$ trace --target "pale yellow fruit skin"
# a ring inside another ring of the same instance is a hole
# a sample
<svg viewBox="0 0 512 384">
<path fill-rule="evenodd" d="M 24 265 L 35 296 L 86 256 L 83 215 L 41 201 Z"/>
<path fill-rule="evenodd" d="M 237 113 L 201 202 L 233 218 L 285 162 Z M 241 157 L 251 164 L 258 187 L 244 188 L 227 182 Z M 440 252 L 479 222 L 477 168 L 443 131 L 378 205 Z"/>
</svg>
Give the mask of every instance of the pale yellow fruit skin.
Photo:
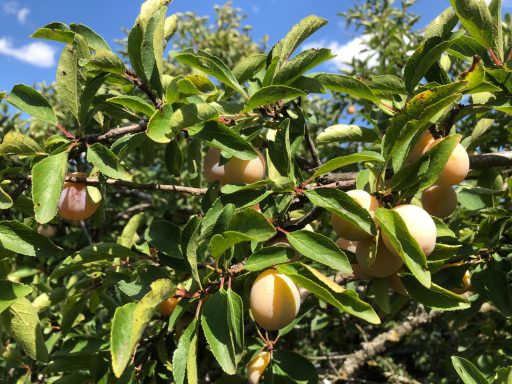
<svg viewBox="0 0 512 384">
<path fill-rule="evenodd" d="M 266 169 L 266 165 L 262 155 L 260 153 L 259 156 L 252 160 L 243 160 L 233 157 L 224 165 L 227 182 L 231 184 L 250 184 L 261 180 L 265 178 Z"/>
<path fill-rule="evenodd" d="M 466 177 L 469 172 L 470 167 L 470 163 L 468 154 L 465 148 L 461 144 L 457 144 L 449 158 L 443 170 L 437 179 L 436 184 L 441 185 L 455 185 L 463 181 Z M 438 141 L 437 139 L 430 147 L 434 146 Z"/>
<path fill-rule="evenodd" d="M 371 267 L 368 262 L 368 258 L 373 241 L 373 239 L 358 241 L 356 252 L 356 259 L 361 270 L 364 274 L 375 277 L 382 278 L 387 277 L 398 271 L 403 264 L 402 259 L 393 254 L 380 242 L 379 243 L 376 257 Z"/>
<path fill-rule="evenodd" d="M 280 329 L 290 324 L 295 318 L 299 311 L 301 302 L 298 288 L 292 280 L 287 276 L 272 269 L 268 269 L 259 275 L 254 282 L 250 294 L 250 302 L 251 312 L 255 320 L 262 328 L 272 331 Z"/>
<path fill-rule="evenodd" d="M 225 167 L 219 165 L 220 157 L 220 150 L 214 148 L 210 148 L 204 157 L 203 164 L 203 169 L 204 175 L 208 183 L 212 183 L 218 181 L 220 185 L 227 184 L 227 179 L 225 173 Z"/>
<path fill-rule="evenodd" d="M 271 357 L 270 352 L 266 351 L 260 351 L 252 358 L 248 364 L 247 368 L 248 384 L 258 384 L 261 377 L 263 373 L 267 367 L 270 361 Z"/>
<path fill-rule="evenodd" d="M 426 256 L 430 255 L 434 249 L 436 242 L 436 237 L 437 235 L 435 223 L 429 214 L 423 208 L 408 204 L 404 204 L 392 209 L 399 214 L 405 223 L 408 230 L 414 239 L 415 239 Z M 384 231 L 382 234 L 382 239 L 385 245 L 390 252 L 398 256 L 398 254 L 393 248 Z"/>
<path fill-rule="evenodd" d="M 357 246 L 357 241 L 349 240 L 339 237 L 336 241 L 336 245 L 341 249 L 348 252 L 355 253 Z"/>
<path fill-rule="evenodd" d="M 351 223 L 332 213 L 331 218 L 331 225 L 338 235 L 348 240 L 358 241 L 370 238 L 371 236 Z M 363 190 L 352 190 L 347 192 L 348 195 L 363 208 L 369 211 L 370 215 L 373 217 L 375 211 L 379 206 L 378 200 L 373 196 Z"/>
<path fill-rule="evenodd" d="M 430 131 L 426 130 L 426 131 L 422 133 L 406 160 L 405 163 L 410 164 L 420 159 L 423 154 L 427 151 L 429 147 L 435 140 Z"/>
<path fill-rule="evenodd" d="M 450 186 L 445 186 L 433 185 L 422 192 L 421 199 L 423 209 L 431 215 L 441 218 L 447 217 L 453 213 L 457 206 L 457 195 L 454 189 Z"/>
</svg>

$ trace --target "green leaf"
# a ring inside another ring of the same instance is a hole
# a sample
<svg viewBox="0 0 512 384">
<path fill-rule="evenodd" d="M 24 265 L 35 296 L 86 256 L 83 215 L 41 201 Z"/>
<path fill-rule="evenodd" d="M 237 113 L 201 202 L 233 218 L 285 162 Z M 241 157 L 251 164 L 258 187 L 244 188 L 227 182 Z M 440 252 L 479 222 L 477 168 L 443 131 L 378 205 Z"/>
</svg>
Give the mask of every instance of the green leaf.
<svg viewBox="0 0 512 384">
<path fill-rule="evenodd" d="M 186 95 L 197 95 L 214 93 L 216 90 L 216 88 L 212 81 L 205 76 L 197 74 L 191 74 L 193 75 L 188 75 L 181 79 L 177 80 L 176 84 L 178 89 L 181 94 Z"/>
<path fill-rule="evenodd" d="M 75 34 L 73 31 L 71 31 L 67 25 L 59 22 L 55 22 L 46 25 L 36 30 L 30 37 L 34 38 L 38 38 L 62 42 L 67 44 L 73 42 Z"/>
<path fill-rule="evenodd" d="M 374 130 L 361 127 L 357 125 L 336 124 L 327 128 L 317 136 L 317 141 L 319 144 L 332 143 L 359 142 L 365 142 L 372 143 L 379 139 L 378 134 Z"/>
<path fill-rule="evenodd" d="M 41 235 L 36 231 L 25 225 L 16 221 L 0 221 L 0 243 L 2 247 L 6 249 L 22 255 L 46 258 L 60 254 L 62 250 L 45 237 Z"/>
<path fill-rule="evenodd" d="M 16 84 L 7 97 L 6 101 L 21 110 L 38 119 L 53 125 L 57 124 L 57 118 L 53 109 L 46 98 L 29 86 L 22 84 Z"/>
<path fill-rule="evenodd" d="M 38 222 L 42 224 L 46 223 L 53 219 L 57 213 L 58 205 L 61 193 L 62 186 L 66 175 L 69 151 L 65 151 L 57 154 L 49 156 L 36 164 L 32 169 L 32 197 L 34 205 L 35 217 Z"/>
<path fill-rule="evenodd" d="M 212 120 L 216 120 L 218 117 L 218 113 L 216 109 L 210 105 L 205 103 L 201 103 L 199 104 L 189 104 L 177 109 L 171 117 L 169 123 L 170 133 L 175 134 L 179 133 L 183 129 L 191 127 Z"/>
<path fill-rule="evenodd" d="M 179 21 L 177 15 L 171 15 L 165 19 L 164 36 L 164 38 L 168 41 L 174 35 L 177 30 L 179 25 Z"/>
<path fill-rule="evenodd" d="M 144 221 L 145 218 L 144 213 L 138 213 L 130 218 L 125 226 L 122 231 L 121 236 L 118 237 L 117 242 L 122 245 L 129 249 L 133 247 L 134 244 L 138 241 L 139 237 L 137 233 L 140 226 Z"/>
<path fill-rule="evenodd" d="M 495 48 L 494 37 L 497 33 L 489 9 L 483 0 L 449 0 L 463 26 L 471 35 L 471 36 L 486 48 Z"/>
<path fill-rule="evenodd" d="M 349 260 L 344 253 L 332 240 L 321 234 L 305 230 L 298 230 L 300 231 L 289 232 L 286 236 L 292 247 L 306 257 L 317 262 L 327 266 L 337 271 L 347 273 L 351 273 L 352 271 Z"/>
<path fill-rule="evenodd" d="M 353 164 L 357 163 L 366 162 L 372 162 L 383 163 L 384 159 L 379 153 L 370 151 L 361 151 L 361 152 L 339 157 L 328 161 L 321 165 L 315 172 L 311 178 L 315 178 L 319 176 L 342 167 Z"/>
<path fill-rule="evenodd" d="M 168 221 L 162 220 L 158 220 L 152 222 L 146 232 L 145 238 L 152 246 L 168 255 L 177 259 L 182 259 L 183 257 L 180 246 L 181 238 L 181 229 L 176 225 Z"/>
<path fill-rule="evenodd" d="M 0 210 L 8 209 L 12 207 L 13 203 L 13 201 L 10 195 L 7 193 L 0 187 Z"/>
<path fill-rule="evenodd" d="M 244 351 L 244 319 L 243 300 L 238 294 L 229 288 L 227 289 L 227 322 L 232 341 L 236 365 L 240 362 L 242 356 Z"/>
<path fill-rule="evenodd" d="M 132 177 L 121 164 L 119 159 L 117 157 L 111 150 L 99 143 L 94 144 L 89 146 L 87 150 L 87 160 L 95 166 L 102 173 L 108 177 L 127 181 L 131 181 Z"/>
<path fill-rule="evenodd" d="M 430 288 L 426 288 L 424 285 L 420 284 L 414 276 L 407 274 L 400 276 L 407 292 L 413 299 L 431 308 L 436 309 L 449 311 L 454 310 L 462 310 L 470 307 L 469 301 L 463 296 L 454 293 L 434 283 L 431 284 Z"/>
<path fill-rule="evenodd" d="M 184 64 L 200 70 L 216 78 L 234 90 L 238 91 L 245 98 L 246 94 L 244 90 L 238 82 L 236 78 L 228 67 L 217 57 L 203 50 L 199 49 L 197 53 L 191 49 L 187 49 L 179 52 L 175 52 L 170 56 L 173 58 Z"/>
<path fill-rule="evenodd" d="M 355 291 L 351 290 L 345 289 L 337 284 L 329 278 L 310 266 L 299 263 L 300 269 L 290 265 L 281 265 L 277 266 L 277 270 L 291 278 L 296 284 L 306 289 L 319 298 L 327 303 L 332 305 L 338 309 L 360 318 L 373 324 L 380 324 L 380 319 L 370 305 L 360 299 Z"/>
<path fill-rule="evenodd" d="M 242 58 L 242 60 L 236 64 L 232 71 L 234 75 L 240 84 L 244 83 L 251 78 L 264 66 L 266 59 L 266 55 L 262 54 L 255 55 Z"/>
<path fill-rule="evenodd" d="M 122 75 L 124 74 L 126 70 L 124 62 L 114 53 L 112 51 L 103 49 L 98 51 L 86 61 L 82 64 L 89 70 L 93 70 Z"/>
<path fill-rule="evenodd" d="M 268 105 L 275 103 L 281 100 L 285 101 L 289 101 L 295 99 L 299 97 L 306 96 L 306 93 L 302 91 L 288 86 L 280 85 L 270 85 L 260 89 L 253 94 L 247 102 L 245 107 L 243 111 L 246 112 Z"/>
<path fill-rule="evenodd" d="M 90 112 L 90 107 L 93 102 L 96 95 L 98 91 L 106 80 L 108 75 L 106 73 L 102 73 L 87 82 L 80 97 L 79 117 L 79 121 L 82 126 L 86 126 L 93 117 Z"/>
<path fill-rule="evenodd" d="M 181 384 L 185 383 L 185 375 L 187 367 L 188 353 L 191 348 L 192 341 L 195 339 L 197 332 L 197 326 L 198 320 L 194 319 L 188 326 L 183 333 L 179 339 L 178 345 L 173 354 L 173 376 L 176 384 Z"/>
<path fill-rule="evenodd" d="M 321 49 L 309 49 L 302 52 L 289 61 L 284 64 L 275 74 L 273 81 L 274 84 L 289 84 L 300 77 L 303 74 L 322 63 L 335 57 L 335 55 L 332 55 L 330 49 L 323 48 Z"/>
<path fill-rule="evenodd" d="M 459 376 L 465 384 L 489 384 L 489 382 L 481 372 L 469 361 L 461 357 L 455 356 L 451 356 L 452 363 Z"/>
<path fill-rule="evenodd" d="M 41 146 L 29 136 L 15 131 L 10 131 L 4 136 L 1 144 L 0 145 L 0 156 L 12 155 L 25 156 L 32 156 L 47 155 L 43 148 L 39 147 Z"/>
<path fill-rule="evenodd" d="M 228 295 L 224 289 L 222 289 L 211 296 L 211 298 L 204 304 L 201 319 L 201 323 L 203 330 L 205 336 L 212 353 L 224 372 L 231 375 L 235 374 L 237 370 L 237 364 L 239 360 L 237 357 L 237 350 L 235 350 L 234 337 L 234 332 L 229 325 L 230 322 L 229 313 Z"/>
<path fill-rule="evenodd" d="M 495 268 L 490 267 L 472 275 L 471 282 L 477 292 L 483 295 L 493 302 L 493 303 L 504 317 L 512 317 L 512 300 L 510 288 L 510 283 L 506 273 Z"/>
<path fill-rule="evenodd" d="M 44 339 L 37 312 L 30 301 L 25 298 L 20 298 L 13 303 L 7 311 L 2 312 L 1 317 L 3 327 L 16 342 L 17 345 L 23 349 L 28 356 L 37 361 L 44 363 L 48 361 L 48 351 Z"/>
<path fill-rule="evenodd" d="M 112 365 L 115 376 L 119 378 L 131 360 L 137 344 L 145 329 L 148 324 L 153 317 L 153 313 L 162 301 L 172 296 L 176 289 L 170 280 L 164 279 L 155 280 L 151 285 L 151 291 L 144 296 L 138 303 L 129 303 L 117 308 L 112 323 L 110 337 Z"/>
<path fill-rule="evenodd" d="M 170 121 L 173 115 L 173 109 L 171 104 L 164 104 L 161 110 L 155 110 L 149 121 L 146 132 L 148 137 L 152 140 L 159 143 L 168 143 L 177 132 L 173 132 L 170 126 Z"/>
<path fill-rule="evenodd" d="M 282 376 L 286 377 L 286 382 L 306 384 L 315 384 L 319 382 L 318 374 L 314 365 L 308 360 L 300 355 L 290 351 L 280 349 L 273 352 L 272 359 L 272 365 L 274 373 L 282 379 Z M 280 382 L 278 379 L 274 382 Z"/>
<path fill-rule="evenodd" d="M 199 246 L 199 242 L 201 239 L 201 223 L 199 218 L 195 215 L 187 224 L 187 228 L 183 231 L 184 235 L 182 238 L 182 251 L 186 256 L 188 262 L 190 266 L 193 278 L 197 281 L 200 287 L 202 285 L 198 270 L 197 259 L 197 253 Z M 190 236 L 184 236 L 188 234 L 187 229 L 193 230 L 190 234 Z"/>
<path fill-rule="evenodd" d="M 74 32 L 82 36 L 87 42 L 88 46 L 92 49 L 97 52 L 102 51 L 111 51 L 111 49 L 105 40 L 97 33 L 93 30 L 87 26 L 83 24 L 78 24 L 70 23 L 70 29 Z"/>
<path fill-rule="evenodd" d="M 156 111 L 153 105 L 152 105 L 145 100 L 139 97 L 135 96 L 116 96 L 110 98 L 106 100 L 107 102 L 126 107 L 136 112 L 136 113 L 145 115 L 149 117 L 153 115 Z"/>
<path fill-rule="evenodd" d="M 245 270 L 253 272 L 262 270 L 267 268 L 278 264 L 287 263 L 291 261 L 295 255 L 295 253 L 290 247 L 274 246 L 262 248 L 250 255 L 245 265 Z"/>
<path fill-rule="evenodd" d="M 427 268 L 427 264 L 425 255 L 416 241 L 409 232 L 403 220 L 399 214 L 393 210 L 382 208 L 378 208 L 375 213 L 375 217 L 379 224 L 381 230 L 389 239 L 393 247 L 399 254 L 406 265 L 422 285 L 428 288 L 431 286 L 431 275 Z M 384 246 L 384 244 L 379 244 L 379 246 Z"/>
<path fill-rule="evenodd" d="M 327 89 L 338 92 L 345 93 L 351 96 L 371 101 L 380 105 L 380 101 L 370 88 L 363 82 L 353 77 L 336 74 L 321 73 L 314 76 L 314 78 L 322 82 Z"/>
<path fill-rule="evenodd" d="M 27 285 L 9 281 L 7 280 L 0 280 L 0 313 L 4 312 L 8 308 L 17 300 L 26 296 L 32 292 L 32 288 Z"/>
<path fill-rule="evenodd" d="M 189 129 L 189 134 L 207 143 L 211 146 L 219 149 L 233 156 L 242 160 L 251 160 L 257 158 L 258 154 L 251 144 L 238 133 L 229 127 L 219 122 L 209 122 L 202 126 Z"/>
<path fill-rule="evenodd" d="M 79 35 L 75 35 L 74 41 L 63 49 L 59 60 L 56 77 L 56 83 L 55 87 L 59 98 L 70 111 L 77 120 L 79 119 L 80 99 L 82 91 L 86 81 L 80 70 L 79 64 L 81 60 L 88 59 L 90 55 L 90 52 L 86 41 Z"/>
<path fill-rule="evenodd" d="M 489 11 L 492 17 L 493 21 L 493 45 L 499 57 L 505 59 L 504 52 L 504 42 L 502 22 L 502 0 L 492 0 L 489 5 Z"/>
<path fill-rule="evenodd" d="M 144 30 L 142 43 L 140 48 L 142 68 L 144 72 L 144 77 L 148 82 L 161 98 L 164 92 L 162 83 L 163 67 L 163 59 L 165 19 L 166 15 L 167 7 L 160 7 L 149 19 Z"/>
<path fill-rule="evenodd" d="M 272 61 L 276 58 L 278 58 L 278 67 L 281 67 L 291 55 L 300 45 L 304 41 L 317 30 L 326 25 L 329 21 L 314 15 L 310 15 L 303 19 L 298 23 L 294 25 L 284 38 L 274 47 L 271 53 L 272 55 Z"/>
<path fill-rule="evenodd" d="M 376 229 L 372 218 L 367 210 L 363 208 L 345 192 L 332 188 L 316 188 L 313 190 L 305 191 L 305 194 L 314 206 L 322 207 L 331 213 L 339 216 L 357 227 L 368 234 L 374 236 L 376 235 Z"/>
<path fill-rule="evenodd" d="M 166 145 L 165 152 L 165 164 L 167 169 L 175 178 L 180 176 L 183 163 L 183 157 L 182 152 L 177 140 L 173 140 Z"/>
</svg>

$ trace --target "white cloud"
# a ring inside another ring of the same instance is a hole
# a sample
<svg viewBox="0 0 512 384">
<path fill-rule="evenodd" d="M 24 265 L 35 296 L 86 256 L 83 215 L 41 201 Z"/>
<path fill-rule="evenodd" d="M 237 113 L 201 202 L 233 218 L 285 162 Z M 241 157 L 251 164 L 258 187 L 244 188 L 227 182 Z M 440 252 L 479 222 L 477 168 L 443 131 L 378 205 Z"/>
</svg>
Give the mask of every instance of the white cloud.
<svg viewBox="0 0 512 384">
<path fill-rule="evenodd" d="M 313 48 L 326 48 L 331 49 L 331 52 L 337 56 L 328 62 L 332 69 L 337 69 L 345 67 L 352 62 L 352 59 L 357 56 L 359 59 L 364 60 L 369 59 L 368 66 L 373 66 L 378 65 L 373 51 L 368 48 L 365 44 L 364 37 L 357 37 L 343 44 L 336 41 L 328 41 L 322 40 L 305 44 L 302 48 L 303 50 Z"/>
<path fill-rule="evenodd" d="M 27 7 L 21 7 L 19 3 L 20 2 L 14 1 L 3 2 L 3 11 L 8 15 L 14 15 L 18 21 L 19 23 L 24 24 L 31 10 Z"/>
<path fill-rule="evenodd" d="M 0 37 L 0 53 L 35 66 L 47 68 L 55 66 L 55 59 L 56 49 L 48 44 L 43 42 L 33 42 L 18 48 L 13 46 L 11 41 L 5 37 Z"/>
</svg>

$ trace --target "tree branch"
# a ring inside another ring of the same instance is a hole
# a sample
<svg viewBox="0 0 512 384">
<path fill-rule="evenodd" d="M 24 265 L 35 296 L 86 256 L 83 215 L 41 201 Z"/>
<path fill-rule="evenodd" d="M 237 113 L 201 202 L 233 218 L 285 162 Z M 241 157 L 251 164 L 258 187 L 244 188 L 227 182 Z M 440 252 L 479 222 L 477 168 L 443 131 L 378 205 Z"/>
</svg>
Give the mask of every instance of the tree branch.
<svg viewBox="0 0 512 384">
<path fill-rule="evenodd" d="M 104 141 L 128 134 L 134 133 L 145 132 L 147 125 L 145 121 L 141 121 L 140 123 L 127 126 L 114 128 L 104 133 L 100 134 L 92 134 L 84 136 L 81 140 L 87 143 L 99 142 Z"/>
<path fill-rule="evenodd" d="M 492 167 L 512 166 L 512 151 L 505 151 L 501 152 L 493 153 L 474 155 L 470 155 L 470 165 L 472 169 L 484 169 Z"/>
</svg>

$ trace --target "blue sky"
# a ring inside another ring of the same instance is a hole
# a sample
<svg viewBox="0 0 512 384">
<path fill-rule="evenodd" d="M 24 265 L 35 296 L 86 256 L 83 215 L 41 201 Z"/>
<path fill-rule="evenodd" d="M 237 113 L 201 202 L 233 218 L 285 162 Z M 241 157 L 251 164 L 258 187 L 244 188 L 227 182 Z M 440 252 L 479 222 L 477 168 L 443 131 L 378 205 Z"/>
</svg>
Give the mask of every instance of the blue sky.
<svg viewBox="0 0 512 384">
<path fill-rule="evenodd" d="M 54 0 L 0 0 L 0 90 L 10 90 L 15 83 L 33 84 L 40 81 L 52 82 L 55 78 L 56 64 L 62 44 L 32 39 L 28 36 L 39 27 L 54 21 L 82 23 L 91 27 L 103 36 L 114 48 L 114 40 L 123 36 L 121 29 L 131 27 L 137 15 L 142 1 L 132 0 L 90 0 L 86 1 Z M 319 42 L 345 55 L 358 48 L 353 39 L 357 36 L 344 28 L 342 20 L 337 14 L 354 4 L 357 0 L 234 0 L 234 5 L 243 9 L 248 16 L 246 22 L 253 27 L 252 35 L 257 41 L 265 35 L 269 35 L 271 44 L 283 36 L 293 24 L 308 15 L 315 14 L 329 20 L 329 25 L 316 33 L 312 38 L 313 44 Z M 222 4 L 224 0 L 176 0 L 169 6 L 169 13 L 188 11 L 194 11 L 201 15 L 213 15 L 213 4 Z M 449 0 L 419 0 L 413 11 L 423 16 L 420 26 L 424 25 L 448 6 Z M 347 45 L 352 40 L 352 45 Z"/>
</svg>

